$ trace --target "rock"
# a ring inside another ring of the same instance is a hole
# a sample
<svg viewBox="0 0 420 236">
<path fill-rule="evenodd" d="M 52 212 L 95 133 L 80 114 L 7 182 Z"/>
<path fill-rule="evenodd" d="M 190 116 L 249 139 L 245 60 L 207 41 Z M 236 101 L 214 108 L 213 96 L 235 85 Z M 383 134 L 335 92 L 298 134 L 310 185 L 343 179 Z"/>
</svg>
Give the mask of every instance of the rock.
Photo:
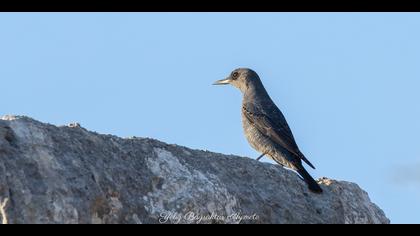
<svg viewBox="0 0 420 236">
<path fill-rule="evenodd" d="M 191 149 L 175 145 L 170 145 L 153 139 L 132 137 L 125 139 L 110 135 L 103 135 L 88 131 L 77 124 L 59 127 L 39 122 L 27 117 L 7 116 L 0 120 L 0 220 L 5 223 L 206 223 L 390 223 L 383 211 L 370 201 L 367 193 L 353 183 L 332 180 L 325 178 L 318 180 L 324 190 L 324 194 L 314 194 L 308 191 L 306 185 L 293 173 L 276 165 L 258 162 L 249 158 L 221 154 Z"/>
</svg>

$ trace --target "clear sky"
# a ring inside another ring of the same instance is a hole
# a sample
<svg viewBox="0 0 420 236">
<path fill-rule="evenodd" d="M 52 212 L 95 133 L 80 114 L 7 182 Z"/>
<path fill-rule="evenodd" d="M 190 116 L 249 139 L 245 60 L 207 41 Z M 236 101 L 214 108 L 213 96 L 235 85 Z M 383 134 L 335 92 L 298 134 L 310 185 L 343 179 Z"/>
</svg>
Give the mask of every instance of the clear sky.
<svg viewBox="0 0 420 236">
<path fill-rule="evenodd" d="M 316 177 L 326 176 L 332 178 L 357 182 L 386 213 L 393 223 L 420 223 L 420 14 L 416 13 L 0 13 L 0 114 L 27 115 L 42 121 L 58 125 L 79 121 L 86 129 L 123 136 L 152 137 L 163 141 L 200 149 L 255 158 L 259 155 L 248 145 L 242 133 L 240 114 L 241 94 L 232 87 L 217 87 L 211 85 L 213 81 L 224 78 L 236 67 L 249 67 L 258 72 L 270 95 L 285 115 L 301 149 L 317 168 L 312 174 Z"/>
</svg>

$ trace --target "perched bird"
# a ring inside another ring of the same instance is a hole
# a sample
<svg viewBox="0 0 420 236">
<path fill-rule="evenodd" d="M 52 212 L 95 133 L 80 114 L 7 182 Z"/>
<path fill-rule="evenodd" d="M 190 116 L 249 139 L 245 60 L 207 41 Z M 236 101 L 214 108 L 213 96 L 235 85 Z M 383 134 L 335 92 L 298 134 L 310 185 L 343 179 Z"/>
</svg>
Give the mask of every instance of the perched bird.
<svg viewBox="0 0 420 236">
<path fill-rule="evenodd" d="M 296 171 L 303 179 L 307 184 L 310 190 L 317 193 L 321 193 L 322 189 L 318 184 L 303 167 L 302 160 L 311 167 L 316 169 L 303 154 L 299 149 L 283 114 L 274 103 L 268 94 L 256 72 L 247 68 L 237 68 L 225 79 L 216 81 L 213 85 L 225 85 L 229 84 L 239 89 L 243 93 L 242 110 L 242 120 L 245 136 L 252 147 L 262 154 L 257 160 L 267 155 L 277 163 L 283 166 Z"/>
</svg>

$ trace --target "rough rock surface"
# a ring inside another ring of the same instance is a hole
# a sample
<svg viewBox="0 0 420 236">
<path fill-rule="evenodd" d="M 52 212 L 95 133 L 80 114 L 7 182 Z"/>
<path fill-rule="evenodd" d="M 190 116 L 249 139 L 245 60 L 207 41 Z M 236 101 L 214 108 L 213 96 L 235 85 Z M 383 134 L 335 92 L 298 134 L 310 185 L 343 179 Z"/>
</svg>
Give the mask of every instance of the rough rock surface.
<svg viewBox="0 0 420 236">
<path fill-rule="evenodd" d="M 319 195 L 311 193 L 297 175 L 276 165 L 258 162 L 249 158 L 221 154 L 191 149 L 146 138 L 129 138 L 125 139 L 110 135 L 101 135 L 87 130 L 76 124 L 59 127 L 39 122 L 27 117 L 5 116 L 0 121 L 0 221 L 4 223 L 390 223 L 383 211 L 370 201 L 368 194 L 353 183 L 324 178 L 319 181 L 325 193 Z"/>
</svg>

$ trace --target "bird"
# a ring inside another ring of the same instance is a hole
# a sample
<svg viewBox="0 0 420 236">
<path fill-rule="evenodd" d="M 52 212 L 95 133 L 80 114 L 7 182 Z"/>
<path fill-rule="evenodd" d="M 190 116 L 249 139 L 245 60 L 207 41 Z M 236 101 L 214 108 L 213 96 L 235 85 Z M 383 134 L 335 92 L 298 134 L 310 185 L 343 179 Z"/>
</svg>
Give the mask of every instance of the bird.
<svg viewBox="0 0 420 236">
<path fill-rule="evenodd" d="M 237 68 L 231 72 L 227 78 L 215 81 L 212 85 L 231 85 L 240 90 L 243 95 L 241 113 L 243 130 L 247 140 L 251 146 L 261 154 L 257 159 L 257 161 L 266 155 L 280 165 L 290 169 L 296 171 L 306 183 L 311 191 L 315 193 L 323 193 L 322 189 L 306 170 L 303 165 L 302 161 L 315 170 L 314 166 L 299 149 L 291 130 L 283 114 L 270 97 L 257 73 L 251 69 L 247 68 Z"/>
</svg>

